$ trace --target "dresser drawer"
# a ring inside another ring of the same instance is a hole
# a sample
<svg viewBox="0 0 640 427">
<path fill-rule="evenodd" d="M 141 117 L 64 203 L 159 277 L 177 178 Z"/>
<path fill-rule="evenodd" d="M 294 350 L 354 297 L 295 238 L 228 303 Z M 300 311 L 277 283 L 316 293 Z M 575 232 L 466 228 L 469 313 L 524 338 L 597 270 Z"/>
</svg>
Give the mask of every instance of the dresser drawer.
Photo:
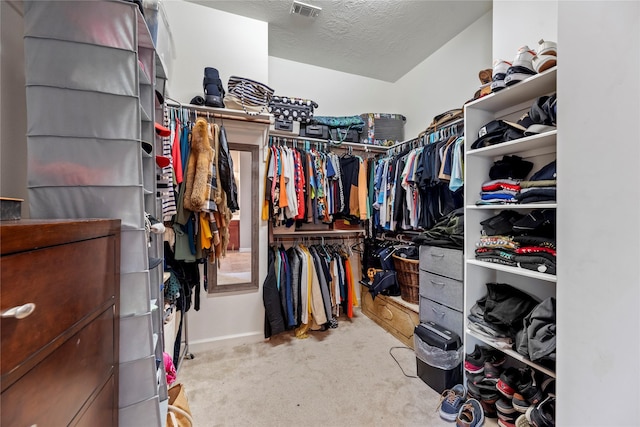
<svg viewBox="0 0 640 427">
<path fill-rule="evenodd" d="M 394 298 L 380 295 L 373 299 L 367 288 L 362 286 L 362 311 L 369 317 L 397 338 L 406 345 L 413 348 L 413 334 L 415 326 L 420 323 L 418 313 L 409 307 L 399 302 Z"/>
<path fill-rule="evenodd" d="M 420 296 L 442 304 L 459 311 L 463 311 L 463 282 L 420 270 Z"/>
<path fill-rule="evenodd" d="M 31 315 L 22 319 L 4 318 L 0 319 L 2 357 L 0 363 L 3 380 L 8 379 L 4 376 L 19 367 L 26 359 L 31 366 L 20 368 L 29 369 L 36 362 L 58 346 L 57 338 L 77 332 L 73 327 L 89 317 L 98 315 L 97 308 L 103 310 L 109 304 L 113 304 L 116 293 L 115 285 L 118 281 L 115 264 L 116 240 L 114 236 L 99 238 L 8 255 L 2 257 L 2 273 L 0 279 L 0 291 L 2 296 L 0 307 L 2 311 L 29 303 L 35 303 L 35 309 Z M 17 376 L 19 372 L 12 372 L 12 378 Z M 10 384 L 3 383 L 3 390 Z"/>
<path fill-rule="evenodd" d="M 457 311 L 436 302 L 430 299 L 421 296 L 419 305 L 420 321 L 422 322 L 431 321 L 448 329 L 462 337 L 463 337 L 463 315 L 461 311 Z"/>
<path fill-rule="evenodd" d="M 463 280 L 463 251 L 459 250 L 432 246 L 420 246 L 420 269 L 457 280 Z"/>
<path fill-rule="evenodd" d="M 114 337 L 113 307 L 109 307 L 96 320 L 68 339 L 47 358 L 3 392 L 1 396 L 1 425 L 5 427 L 16 426 L 64 426 L 69 425 L 78 412 L 94 405 L 106 405 L 99 412 L 106 412 L 114 406 L 107 406 L 117 395 L 113 385 L 110 389 L 110 398 L 87 402 L 94 390 L 99 390 L 107 382 L 114 384 L 113 377 L 115 372 L 113 343 Z"/>
</svg>

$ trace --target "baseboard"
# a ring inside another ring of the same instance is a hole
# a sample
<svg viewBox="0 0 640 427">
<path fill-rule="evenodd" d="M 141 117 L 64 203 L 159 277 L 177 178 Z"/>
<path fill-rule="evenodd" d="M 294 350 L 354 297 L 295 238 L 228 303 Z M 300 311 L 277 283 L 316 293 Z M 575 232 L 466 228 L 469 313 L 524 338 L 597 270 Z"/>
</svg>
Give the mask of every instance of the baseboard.
<svg viewBox="0 0 640 427">
<path fill-rule="evenodd" d="M 229 347 L 245 344 L 250 344 L 265 341 L 264 334 L 265 333 L 256 331 L 243 334 L 231 335 L 202 340 L 192 341 L 189 342 L 189 349 L 190 353 L 194 353 L 216 349 L 218 349 L 223 346 L 231 346 Z"/>
</svg>

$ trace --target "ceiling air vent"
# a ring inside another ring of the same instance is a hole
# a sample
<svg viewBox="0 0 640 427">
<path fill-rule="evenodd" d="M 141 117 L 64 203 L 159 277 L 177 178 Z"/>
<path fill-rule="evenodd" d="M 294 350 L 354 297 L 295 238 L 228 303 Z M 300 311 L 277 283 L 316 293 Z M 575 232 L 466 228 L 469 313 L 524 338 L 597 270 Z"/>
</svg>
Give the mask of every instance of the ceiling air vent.
<svg viewBox="0 0 640 427">
<path fill-rule="evenodd" d="M 290 13 L 302 15 L 302 16 L 314 18 L 318 16 L 322 8 L 304 3 L 296 0 L 294 0 L 291 9 Z"/>
</svg>

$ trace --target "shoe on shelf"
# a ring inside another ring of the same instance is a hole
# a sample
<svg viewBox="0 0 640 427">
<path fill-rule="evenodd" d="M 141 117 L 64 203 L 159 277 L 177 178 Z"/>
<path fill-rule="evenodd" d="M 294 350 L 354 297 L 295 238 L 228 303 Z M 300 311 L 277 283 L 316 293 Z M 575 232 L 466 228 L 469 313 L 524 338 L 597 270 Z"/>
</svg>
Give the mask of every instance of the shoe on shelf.
<svg viewBox="0 0 640 427">
<path fill-rule="evenodd" d="M 464 403 L 460 409 L 456 418 L 456 427 L 479 427 L 483 425 L 484 421 L 484 413 L 481 405 L 479 401 L 475 399 L 471 398 Z"/>
<path fill-rule="evenodd" d="M 464 370 L 470 373 L 474 374 L 478 374 L 484 372 L 484 361 L 483 350 L 482 346 L 476 344 L 473 351 L 470 353 L 465 355 Z"/>
<path fill-rule="evenodd" d="M 542 381 L 540 388 L 544 396 L 551 396 L 555 397 L 555 383 L 556 385 L 555 378 L 550 377 Z"/>
<path fill-rule="evenodd" d="M 526 45 L 519 48 L 515 58 L 511 66 L 507 71 L 504 81 L 506 86 L 510 86 L 526 79 L 533 75 L 537 74 L 532 64 L 532 60 L 537 54 Z"/>
<path fill-rule="evenodd" d="M 502 373 L 502 369 L 498 366 L 496 366 L 492 363 L 488 361 L 484 361 L 484 374 L 485 378 L 489 379 L 493 379 L 497 382 L 501 373 Z"/>
<path fill-rule="evenodd" d="M 555 42 L 550 41 L 546 41 L 542 39 L 538 41 L 539 45 L 536 51 L 537 56 L 538 55 L 544 55 L 557 56 L 557 43 Z"/>
<path fill-rule="evenodd" d="M 530 407 L 525 414 L 527 420 L 532 427 L 555 427 L 555 396 L 549 396 L 537 405 Z"/>
<path fill-rule="evenodd" d="M 532 58 L 532 65 L 536 73 L 541 73 L 557 65 L 557 57 L 553 55 L 542 55 L 538 54 Z"/>
<path fill-rule="evenodd" d="M 506 398 L 512 399 L 520 381 L 521 374 L 518 368 L 512 367 L 508 367 L 500 376 L 500 378 L 496 385 L 497 390 L 503 394 Z"/>
<path fill-rule="evenodd" d="M 466 390 L 462 384 L 458 384 L 452 388 L 443 391 L 438 408 L 439 414 L 441 418 L 447 421 L 453 422 L 455 421 L 459 411 L 466 399 Z"/>
<path fill-rule="evenodd" d="M 490 87 L 492 92 L 496 92 L 502 89 L 506 86 L 504 80 L 506 76 L 507 71 L 512 64 L 506 61 L 498 59 L 494 61 L 493 65 L 492 82 Z"/>
<path fill-rule="evenodd" d="M 499 419 L 497 423 L 499 427 L 516 427 L 515 423 L 511 422 L 501 419 Z"/>
<path fill-rule="evenodd" d="M 504 398 L 500 398 L 496 403 L 496 408 L 498 413 L 498 417 L 502 419 L 508 420 L 514 420 L 520 414 L 515 409 L 512 404 L 511 400 Z"/>
<path fill-rule="evenodd" d="M 528 421 L 525 414 L 521 414 L 516 420 L 515 422 L 515 426 L 518 427 L 531 427 L 531 425 Z"/>
<path fill-rule="evenodd" d="M 468 396 L 479 401 L 481 404 L 485 417 L 490 418 L 497 418 L 498 416 L 496 404 L 500 397 L 500 393 L 496 390 L 496 382 L 497 381 L 485 378 L 475 383 L 468 383 Z"/>
<path fill-rule="evenodd" d="M 518 411 L 522 413 L 526 412 L 530 406 L 535 405 L 541 402 L 543 397 L 542 391 L 537 386 L 535 378 L 535 372 L 529 368 L 525 368 L 520 371 L 521 375 L 517 390 L 514 394 L 512 400 L 513 407 Z"/>
</svg>

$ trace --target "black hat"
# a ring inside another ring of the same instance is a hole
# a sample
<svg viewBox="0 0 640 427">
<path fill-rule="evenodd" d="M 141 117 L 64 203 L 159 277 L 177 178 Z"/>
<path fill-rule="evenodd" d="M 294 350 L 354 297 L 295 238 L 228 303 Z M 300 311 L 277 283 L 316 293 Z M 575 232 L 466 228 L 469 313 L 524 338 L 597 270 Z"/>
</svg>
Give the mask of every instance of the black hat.
<svg viewBox="0 0 640 427">
<path fill-rule="evenodd" d="M 526 129 L 520 125 L 503 120 L 493 120 L 481 128 L 478 133 L 478 139 L 472 144 L 471 148 L 474 149 L 481 148 L 511 140 L 523 137 Z"/>
</svg>

